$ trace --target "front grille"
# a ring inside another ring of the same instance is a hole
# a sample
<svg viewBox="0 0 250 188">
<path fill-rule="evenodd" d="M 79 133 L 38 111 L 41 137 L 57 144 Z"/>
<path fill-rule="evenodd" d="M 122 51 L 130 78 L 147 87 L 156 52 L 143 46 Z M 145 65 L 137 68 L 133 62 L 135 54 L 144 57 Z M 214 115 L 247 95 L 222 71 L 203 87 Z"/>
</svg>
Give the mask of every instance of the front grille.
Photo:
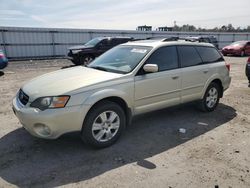
<svg viewBox="0 0 250 188">
<path fill-rule="evenodd" d="M 29 96 L 26 94 L 21 90 L 19 92 L 18 98 L 20 102 L 24 105 L 26 105 L 27 104 L 29 100 Z"/>
</svg>

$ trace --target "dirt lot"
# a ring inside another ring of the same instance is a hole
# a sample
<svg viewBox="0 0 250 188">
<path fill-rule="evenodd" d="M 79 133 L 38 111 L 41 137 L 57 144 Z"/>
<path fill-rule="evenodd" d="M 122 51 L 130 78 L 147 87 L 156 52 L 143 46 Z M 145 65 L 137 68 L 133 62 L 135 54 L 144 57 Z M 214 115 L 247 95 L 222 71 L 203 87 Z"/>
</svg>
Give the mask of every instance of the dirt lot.
<svg viewBox="0 0 250 188">
<path fill-rule="evenodd" d="M 204 113 L 197 111 L 193 105 L 189 104 L 163 110 L 136 117 L 133 121 L 132 125 L 128 127 L 123 136 L 114 146 L 100 150 L 94 150 L 85 146 L 81 141 L 78 134 L 66 135 L 56 140 L 50 141 L 38 139 L 31 136 L 23 129 L 11 110 L 11 100 L 22 84 L 33 77 L 71 65 L 67 60 L 12 62 L 0 77 L 0 187 L 52 187 L 56 186 L 75 187 L 105 187 L 109 188 L 116 187 L 156 187 L 160 188 L 189 187 L 250 187 L 250 90 L 247 86 L 247 80 L 244 73 L 246 58 L 231 57 L 226 59 L 231 65 L 232 84 L 230 88 L 225 94 L 217 110 L 211 113 Z M 187 130 L 186 134 L 178 133 L 179 127 Z"/>
</svg>

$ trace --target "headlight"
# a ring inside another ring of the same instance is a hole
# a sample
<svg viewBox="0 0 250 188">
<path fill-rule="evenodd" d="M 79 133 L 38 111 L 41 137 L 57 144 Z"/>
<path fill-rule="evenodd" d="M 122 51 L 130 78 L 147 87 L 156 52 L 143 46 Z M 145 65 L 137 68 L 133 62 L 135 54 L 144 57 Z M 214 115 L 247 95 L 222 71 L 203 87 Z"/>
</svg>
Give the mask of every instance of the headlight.
<svg viewBox="0 0 250 188">
<path fill-rule="evenodd" d="M 76 54 L 82 51 L 83 50 L 72 50 L 72 54 Z"/>
<path fill-rule="evenodd" d="M 71 96 L 56 96 L 54 97 L 42 97 L 37 99 L 30 104 L 31 107 L 37 108 L 43 111 L 43 110 L 51 108 L 64 108 L 66 105 L 70 97 Z"/>
</svg>

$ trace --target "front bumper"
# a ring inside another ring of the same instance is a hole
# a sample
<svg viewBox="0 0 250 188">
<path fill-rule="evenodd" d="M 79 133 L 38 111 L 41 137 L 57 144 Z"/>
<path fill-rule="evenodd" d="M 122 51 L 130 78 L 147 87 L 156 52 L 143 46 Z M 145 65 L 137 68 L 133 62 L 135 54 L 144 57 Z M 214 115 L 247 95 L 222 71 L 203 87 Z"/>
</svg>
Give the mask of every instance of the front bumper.
<svg viewBox="0 0 250 188">
<path fill-rule="evenodd" d="M 74 58 L 70 56 L 66 56 L 67 59 L 72 61 L 73 59 L 74 61 Z"/>
<path fill-rule="evenodd" d="M 82 128 L 84 118 L 86 113 L 82 105 L 69 107 L 54 109 L 49 109 L 42 111 L 34 108 L 23 106 L 16 97 L 13 99 L 13 110 L 20 122 L 27 131 L 34 136 L 41 138 L 50 139 L 55 139 L 64 134 L 69 132 L 80 131 Z"/>
<path fill-rule="evenodd" d="M 68 55 L 65 57 L 72 62 L 72 63 L 77 65 L 79 61 L 79 56 L 77 55 L 72 55 L 74 56 Z"/>
</svg>

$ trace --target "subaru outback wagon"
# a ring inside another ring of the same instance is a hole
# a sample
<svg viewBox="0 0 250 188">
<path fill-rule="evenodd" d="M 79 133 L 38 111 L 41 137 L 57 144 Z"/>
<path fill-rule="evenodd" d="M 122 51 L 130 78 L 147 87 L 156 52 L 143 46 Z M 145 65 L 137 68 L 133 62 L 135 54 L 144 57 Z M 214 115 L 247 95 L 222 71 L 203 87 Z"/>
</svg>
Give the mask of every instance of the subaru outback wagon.
<svg viewBox="0 0 250 188">
<path fill-rule="evenodd" d="M 106 147 L 114 143 L 121 135 L 125 127 L 130 121 L 132 116 L 192 101 L 198 101 L 200 107 L 203 111 L 210 112 L 216 108 L 220 98 L 223 96 L 223 92 L 229 87 L 231 80 L 229 73 L 230 67 L 225 62 L 222 56 L 212 44 L 204 43 L 196 43 L 181 41 L 147 40 L 132 42 L 120 45 L 110 50 L 95 60 L 87 67 L 80 66 L 49 73 L 34 79 L 25 84 L 19 91 L 13 101 L 13 108 L 14 112 L 26 130 L 36 137 L 50 139 L 54 139 L 66 133 L 80 130 L 82 139 L 88 144 L 97 147 Z"/>
</svg>

